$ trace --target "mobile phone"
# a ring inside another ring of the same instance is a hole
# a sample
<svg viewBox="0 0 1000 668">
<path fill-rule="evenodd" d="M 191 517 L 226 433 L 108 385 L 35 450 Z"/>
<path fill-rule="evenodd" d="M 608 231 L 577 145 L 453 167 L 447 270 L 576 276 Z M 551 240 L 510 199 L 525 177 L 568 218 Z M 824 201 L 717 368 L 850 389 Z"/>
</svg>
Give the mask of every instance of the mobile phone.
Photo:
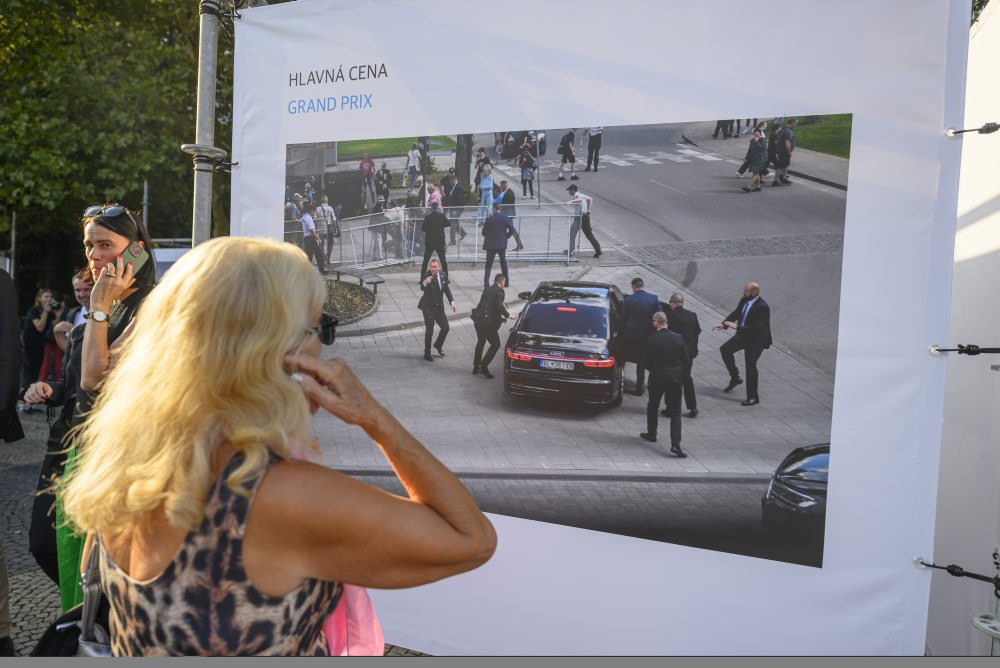
<svg viewBox="0 0 1000 668">
<path fill-rule="evenodd" d="M 132 277 L 136 276 L 140 270 L 149 259 L 149 254 L 138 241 L 133 241 L 122 254 L 124 264 L 132 263 Z"/>
</svg>

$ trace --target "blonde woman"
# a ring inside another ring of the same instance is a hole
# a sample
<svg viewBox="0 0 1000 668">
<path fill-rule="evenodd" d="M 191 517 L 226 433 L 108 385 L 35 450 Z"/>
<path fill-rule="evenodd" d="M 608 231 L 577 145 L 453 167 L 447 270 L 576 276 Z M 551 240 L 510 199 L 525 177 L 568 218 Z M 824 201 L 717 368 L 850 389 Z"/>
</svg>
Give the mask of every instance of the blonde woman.
<svg viewBox="0 0 1000 668">
<path fill-rule="evenodd" d="M 81 453 L 77 469 L 62 486 L 66 513 L 78 527 L 97 537 L 87 543 L 100 551 L 100 578 L 111 605 L 112 655 L 325 655 L 328 648 L 321 628 L 341 596 L 341 582 L 383 588 L 412 587 L 476 568 L 493 555 L 495 531 L 460 482 L 376 401 L 341 359 L 321 360 L 321 340 L 333 342 L 328 317 L 322 315 L 323 283 L 298 247 L 266 240 L 222 237 L 200 245 L 184 256 L 147 300 L 119 360 L 107 378 L 94 411 L 78 434 Z M 410 497 L 394 496 L 320 466 L 290 458 L 307 440 L 311 413 L 321 408 L 362 429 L 379 445 Z"/>
</svg>

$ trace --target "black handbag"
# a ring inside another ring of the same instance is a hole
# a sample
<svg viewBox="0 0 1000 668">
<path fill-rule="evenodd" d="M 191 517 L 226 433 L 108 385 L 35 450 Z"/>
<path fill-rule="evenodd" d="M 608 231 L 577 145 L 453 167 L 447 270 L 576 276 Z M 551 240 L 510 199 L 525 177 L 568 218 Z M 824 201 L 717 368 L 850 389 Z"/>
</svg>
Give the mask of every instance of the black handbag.
<svg viewBox="0 0 1000 668">
<path fill-rule="evenodd" d="M 60 657 L 74 656 L 93 657 L 111 657 L 108 627 L 109 603 L 101 591 L 99 577 L 99 542 L 95 540 L 91 549 L 86 568 L 81 578 L 84 601 L 60 616 L 44 632 L 29 656 Z"/>
</svg>

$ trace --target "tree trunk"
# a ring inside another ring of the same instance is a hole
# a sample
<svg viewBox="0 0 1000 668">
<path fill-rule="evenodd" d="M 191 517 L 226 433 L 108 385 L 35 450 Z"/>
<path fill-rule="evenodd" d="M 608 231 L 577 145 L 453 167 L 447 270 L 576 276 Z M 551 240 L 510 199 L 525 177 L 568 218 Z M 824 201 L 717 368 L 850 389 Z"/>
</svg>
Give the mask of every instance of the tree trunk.
<svg viewBox="0 0 1000 668">
<path fill-rule="evenodd" d="M 455 169 L 461 185 L 466 186 L 471 182 L 471 168 L 473 148 L 473 135 L 469 134 L 462 134 L 456 136 L 456 150 Z"/>
</svg>

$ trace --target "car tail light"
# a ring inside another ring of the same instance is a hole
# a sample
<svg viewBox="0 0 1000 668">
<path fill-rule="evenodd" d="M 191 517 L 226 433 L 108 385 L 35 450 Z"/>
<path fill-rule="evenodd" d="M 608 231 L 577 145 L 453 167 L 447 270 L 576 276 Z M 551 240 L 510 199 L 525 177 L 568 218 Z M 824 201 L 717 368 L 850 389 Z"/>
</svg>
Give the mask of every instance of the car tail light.
<svg viewBox="0 0 1000 668">
<path fill-rule="evenodd" d="M 575 312 L 578 310 L 574 307 L 570 307 L 560 306 L 555 308 L 557 311 L 566 312 Z"/>
<path fill-rule="evenodd" d="M 614 357 L 610 357 L 606 359 L 587 360 L 583 362 L 585 367 L 598 368 L 607 368 L 615 366 L 616 362 Z"/>
<path fill-rule="evenodd" d="M 507 348 L 506 354 L 508 358 L 513 360 L 520 361 L 529 361 L 533 358 L 530 355 L 518 352 L 511 348 Z"/>
</svg>

